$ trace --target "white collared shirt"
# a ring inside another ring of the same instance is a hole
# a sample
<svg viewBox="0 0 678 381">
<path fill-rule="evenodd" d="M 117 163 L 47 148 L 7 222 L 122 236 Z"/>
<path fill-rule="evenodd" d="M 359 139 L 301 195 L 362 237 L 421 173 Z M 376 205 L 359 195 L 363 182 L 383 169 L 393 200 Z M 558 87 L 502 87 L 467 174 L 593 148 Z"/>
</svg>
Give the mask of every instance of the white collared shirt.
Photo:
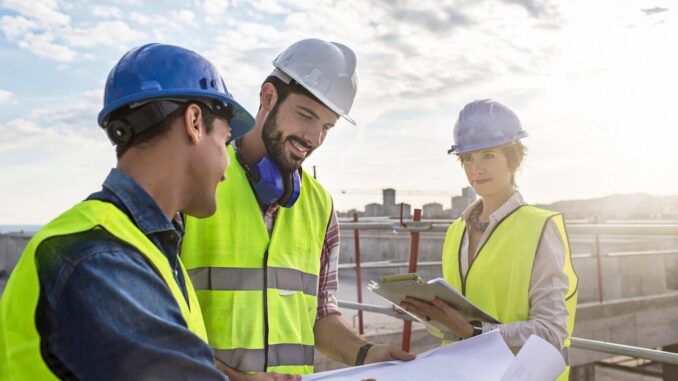
<svg viewBox="0 0 678 381">
<path fill-rule="evenodd" d="M 569 285 L 568 277 L 563 271 L 565 256 L 565 248 L 554 221 L 549 221 L 535 256 L 528 295 L 530 308 L 528 320 L 504 324 L 483 323 L 483 333 L 498 328 L 507 344 L 515 351 L 521 347 L 532 334 L 538 335 L 560 349 L 567 335 L 567 324 L 568 313 L 565 302 L 565 298 Z M 499 222 L 509 214 L 519 207 L 526 204 L 520 193 L 516 191 L 509 199 L 490 215 L 488 228 L 483 232 L 475 252 L 469 257 L 469 237 L 468 229 L 464 234 L 461 245 L 461 268 L 462 274 L 465 278 L 469 267 L 469 260 L 477 256 L 477 251 L 489 237 Z M 462 215 L 463 220 L 467 221 L 471 211 L 481 203 L 480 198 L 466 209 Z"/>
</svg>

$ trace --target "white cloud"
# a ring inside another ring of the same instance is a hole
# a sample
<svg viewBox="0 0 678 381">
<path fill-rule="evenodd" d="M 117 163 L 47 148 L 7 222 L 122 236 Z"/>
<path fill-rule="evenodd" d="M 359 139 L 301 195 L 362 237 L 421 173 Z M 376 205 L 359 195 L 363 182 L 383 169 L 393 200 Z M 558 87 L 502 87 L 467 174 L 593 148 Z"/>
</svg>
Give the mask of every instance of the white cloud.
<svg viewBox="0 0 678 381">
<path fill-rule="evenodd" d="M 169 18 L 170 19 L 174 21 L 172 22 L 183 23 L 190 23 L 194 22 L 195 18 L 195 14 L 193 12 L 183 9 L 185 10 L 174 10 L 170 11 Z"/>
<path fill-rule="evenodd" d="M 98 5 L 94 5 L 91 9 L 93 15 L 102 18 L 120 18 L 122 14 L 120 8 L 112 6 Z"/>
<path fill-rule="evenodd" d="M 150 23 L 151 22 L 151 18 L 150 17 L 136 11 L 133 11 L 130 15 L 130 19 L 135 22 L 142 25 L 146 25 Z"/>
<path fill-rule="evenodd" d="M 7 102 L 13 97 L 13 93 L 10 92 L 5 90 L 0 89 L 0 104 L 6 103 Z"/>
<path fill-rule="evenodd" d="M 101 107 L 101 100 L 103 96 L 101 91 L 87 91 L 76 98 L 69 107 L 42 108 L 34 110 L 24 117 L 13 119 L 0 124 L 0 136 L 4 137 L 0 142 L 0 153 L 19 150 L 37 145 L 42 146 L 62 143 L 66 145 L 70 144 L 74 145 L 86 143 L 95 143 L 102 139 L 102 133 L 96 122 L 97 113 Z"/>
<path fill-rule="evenodd" d="M 131 43 L 139 41 L 147 37 L 144 33 L 131 28 L 124 22 L 120 20 L 103 21 L 90 28 L 69 28 L 62 31 L 60 36 L 69 46 L 81 48 L 90 48 L 100 46 L 114 46 L 129 47 Z"/>
<path fill-rule="evenodd" d="M 71 19 L 70 16 L 60 11 L 60 6 L 56 0 L 37 0 L 33 1 L 13 0 L 7 0 L 2 4 L 5 8 L 13 10 L 23 15 L 36 20 L 42 25 L 68 25 Z"/>
<path fill-rule="evenodd" d="M 34 21 L 28 19 L 22 16 L 13 17 L 9 16 L 3 16 L 0 20 L 0 28 L 8 40 L 13 40 L 18 38 L 30 31 L 38 28 L 38 24 Z"/>
<path fill-rule="evenodd" d="M 54 42 L 56 38 L 51 32 L 46 32 L 41 34 L 27 33 L 23 37 L 17 44 L 22 48 L 30 51 L 41 57 L 50 59 L 61 62 L 69 62 L 74 60 L 79 55 L 76 51 L 66 46 Z"/>
</svg>

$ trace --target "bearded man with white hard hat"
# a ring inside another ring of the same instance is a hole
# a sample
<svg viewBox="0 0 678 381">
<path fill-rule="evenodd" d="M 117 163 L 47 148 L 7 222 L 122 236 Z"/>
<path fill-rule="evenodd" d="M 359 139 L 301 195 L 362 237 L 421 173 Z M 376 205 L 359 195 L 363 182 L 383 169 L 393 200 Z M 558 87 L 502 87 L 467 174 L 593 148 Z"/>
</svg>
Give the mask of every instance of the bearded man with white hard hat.
<svg viewBox="0 0 678 381">
<path fill-rule="evenodd" d="M 340 116 L 354 124 L 348 114 L 357 91 L 356 56 L 346 45 L 316 39 L 307 39 L 294 43 L 273 61 L 274 69 L 261 86 L 260 105 L 253 130 L 229 147 L 229 154 L 234 163 L 226 172 L 227 181 L 217 191 L 217 214 L 207 219 L 188 218 L 182 256 L 197 292 L 205 319 L 209 342 L 222 369 L 233 379 L 244 377 L 243 372 L 251 378 L 274 379 L 275 374 L 303 375 L 313 372 L 314 347 L 336 360 L 352 365 L 398 359 L 407 361 L 415 356 L 394 346 L 372 345 L 355 333 L 341 317 L 336 300 L 339 229 L 331 197 L 319 183 L 301 168 L 303 161 L 322 144 Z"/>
</svg>

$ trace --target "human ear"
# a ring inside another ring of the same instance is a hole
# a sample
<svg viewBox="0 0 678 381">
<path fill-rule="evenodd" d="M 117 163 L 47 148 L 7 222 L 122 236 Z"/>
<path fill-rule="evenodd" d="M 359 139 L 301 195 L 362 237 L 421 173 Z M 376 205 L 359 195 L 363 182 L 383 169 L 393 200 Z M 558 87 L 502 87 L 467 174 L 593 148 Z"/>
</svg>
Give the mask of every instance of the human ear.
<svg viewBox="0 0 678 381">
<path fill-rule="evenodd" d="M 260 104 L 263 111 L 267 113 L 271 111 L 277 102 L 278 95 L 275 87 L 271 82 L 267 82 L 262 85 L 262 88 L 260 94 Z"/>
<path fill-rule="evenodd" d="M 203 134 L 203 130 L 202 125 L 203 123 L 202 112 L 199 106 L 195 104 L 190 104 L 187 108 L 184 114 L 183 121 L 184 128 L 188 138 L 193 144 L 197 144 L 200 140 Z"/>
</svg>

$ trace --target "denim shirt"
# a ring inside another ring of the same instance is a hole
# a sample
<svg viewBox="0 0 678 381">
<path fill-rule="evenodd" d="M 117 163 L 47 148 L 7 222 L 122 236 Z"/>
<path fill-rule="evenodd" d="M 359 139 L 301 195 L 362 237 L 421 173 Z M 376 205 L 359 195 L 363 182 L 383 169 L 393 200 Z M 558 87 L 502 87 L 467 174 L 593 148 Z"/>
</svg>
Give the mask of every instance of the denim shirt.
<svg viewBox="0 0 678 381">
<path fill-rule="evenodd" d="M 36 325 L 41 337 L 41 352 L 50 369 L 62 379 L 103 380 L 227 380 L 226 376 L 215 368 L 213 354 L 207 343 L 189 331 L 177 303 L 163 280 L 141 253 L 101 228 L 96 228 L 89 231 L 46 239 L 35 252 L 41 291 L 36 314 Z M 178 222 L 171 222 L 149 194 L 130 177 L 120 170 L 113 169 L 103 184 L 103 189 L 87 198 L 110 202 L 127 214 L 134 223 L 160 250 L 167 258 L 186 299 L 185 281 L 178 266 L 178 251 L 184 231 Z"/>
</svg>

